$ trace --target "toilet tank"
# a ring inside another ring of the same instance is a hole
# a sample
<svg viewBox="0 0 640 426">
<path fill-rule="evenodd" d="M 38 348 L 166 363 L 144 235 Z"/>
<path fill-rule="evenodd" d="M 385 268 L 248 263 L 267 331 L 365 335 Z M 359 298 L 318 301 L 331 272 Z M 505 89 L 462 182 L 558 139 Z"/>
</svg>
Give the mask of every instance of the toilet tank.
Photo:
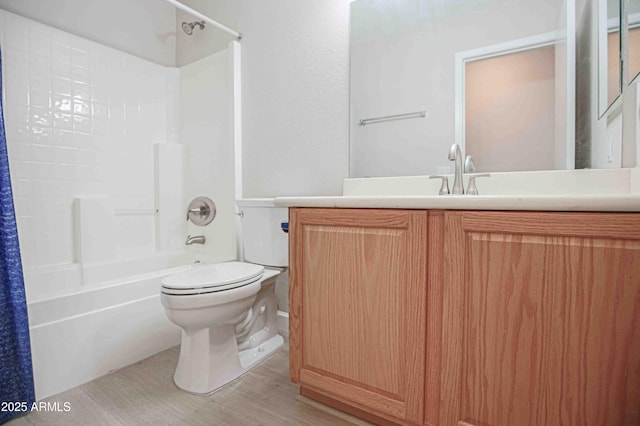
<svg viewBox="0 0 640 426">
<path fill-rule="evenodd" d="M 268 266 L 283 267 L 288 266 L 288 233 L 283 230 L 284 227 L 288 232 L 288 209 L 273 206 L 273 198 L 239 199 L 236 203 L 241 213 L 241 231 L 244 257 L 245 261 Z"/>
</svg>

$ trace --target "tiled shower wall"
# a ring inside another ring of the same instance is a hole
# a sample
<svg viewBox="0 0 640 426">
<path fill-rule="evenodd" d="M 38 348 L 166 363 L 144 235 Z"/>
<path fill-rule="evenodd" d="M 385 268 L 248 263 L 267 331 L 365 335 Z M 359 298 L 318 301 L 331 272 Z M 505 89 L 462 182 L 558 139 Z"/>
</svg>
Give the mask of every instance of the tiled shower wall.
<svg viewBox="0 0 640 426">
<path fill-rule="evenodd" d="M 45 269 L 74 263 L 72 205 L 74 195 L 105 195 L 111 198 L 115 209 L 116 239 L 116 257 L 123 258 L 150 254 L 155 250 L 154 231 L 154 192 L 153 143 L 177 143 L 178 97 L 178 69 L 158 65 L 4 11 L 0 9 L 0 45 L 2 52 L 5 121 L 15 203 L 23 263 L 26 269 Z"/>
</svg>

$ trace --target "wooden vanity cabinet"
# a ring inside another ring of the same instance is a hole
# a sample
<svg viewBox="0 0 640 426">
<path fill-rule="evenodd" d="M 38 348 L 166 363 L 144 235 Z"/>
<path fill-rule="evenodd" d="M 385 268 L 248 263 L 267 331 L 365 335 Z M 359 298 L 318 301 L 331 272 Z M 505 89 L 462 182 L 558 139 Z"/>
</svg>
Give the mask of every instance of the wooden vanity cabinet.
<svg viewBox="0 0 640 426">
<path fill-rule="evenodd" d="M 397 423 L 421 424 L 423 420 L 425 351 L 427 240 L 427 212 L 412 210 L 319 209 L 292 208 L 290 212 L 290 377 L 301 386 L 301 393 L 326 403 L 343 402 L 356 409 L 363 418 L 368 414 Z"/>
<path fill-rule="evenodd" d="M 640 425 L 640 214 L 450 211 L 445 214 L 444 239 L 445 272 L 443 285 L 440 426 L 534 425 Z"/>
<path fill-rule="evenodd" d="M 572 425 L 640 425 L 640 214 L 328 209 L 298 208 L 290 210 L 291 233 L 290 334 L 291 378 L 301 385 L 301 393 L 378 423 L 421 424 L 433 426 Z"/>
</svg>

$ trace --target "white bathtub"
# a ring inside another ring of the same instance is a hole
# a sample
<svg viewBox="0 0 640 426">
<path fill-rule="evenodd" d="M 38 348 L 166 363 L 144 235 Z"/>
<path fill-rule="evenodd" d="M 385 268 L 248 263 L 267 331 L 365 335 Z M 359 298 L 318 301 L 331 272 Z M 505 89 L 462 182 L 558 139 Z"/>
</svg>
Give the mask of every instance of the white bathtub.
<svg viewBox="0 0 640 426">
<path fill-rule="evenodd" d="M 183 265 L 114 279 L 117 274 L 129 274 L 134 270 L 118 261 L 113 264 L 82 268 L 81 274 L 92 279 L 77 291 L 61 296 L 40 299 L 28 303 L 36 398 L 39 400 L 79 385 L 143 359 L 180 343 L 180 329 L 168 321 L 159 299 L 161 278 L 190 267 L 183 258 Z M 139 266 L 147 268 L 151 263 L 141 262 Z M 231 259 L 215 259 L 221 261 Z"/>
</svg>

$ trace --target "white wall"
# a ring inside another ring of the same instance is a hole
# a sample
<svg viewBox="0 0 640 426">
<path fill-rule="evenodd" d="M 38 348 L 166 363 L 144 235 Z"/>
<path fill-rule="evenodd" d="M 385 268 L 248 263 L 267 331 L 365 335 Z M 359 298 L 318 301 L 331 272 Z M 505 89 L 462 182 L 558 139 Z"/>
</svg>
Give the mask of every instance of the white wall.
<svg viewBox="0 0 640 426">
<path fill-rule="evenodd" d="M 177 99 L 178 77 L 176 70 L 164 67 L 7 12 L 0 10 L 0 41 L 3 57 L 4 106 L 6 129 L 19 236 L 28 294 L 32 300 L 70 290 L 71 280 L 30 280 L 32 274 L 75 268 L 72 203 L 75 195 L 104 195 L 110 198 L 115 212 L 115 258 L 128 258 L 152 254 L 155 250 L 155 210 L 153 144 L 177 142 Z"/>
<path fill-rule="evenodd" d="M 232 1 L 190 0 L 185 3 L 242 33 L 242 83 L 243 181 L 245 197 L 264 197 L 282 195 L 324 195 L 341 193 L 342 179 L 348 176 L 349 138 L 348 122 L 349 110 L 349 0 L 271 0 L 238 0 Z"/>
<path fill-rule="evenodd" d="M 205 245 L 194 244 L 188 248 L 192 253 L 210 256 L 234 258 L 236 251 L 233 145 L 230 138 L 231 102 L 229 57 L 226 50 L 188 64 L 180 69 L 180 130 L 181 140 L 185 148 L 185 207 L 196 196 L 206 196 L 212 199 L 217 207 L 217 215 L 212 223 L 204 227 L 197 226 L 190 222 L 186 226 L 189 235 L 205 235 L 207 241 Z"/>
<path fill-rule="evenodd" d="M 163 65 L 175 65 L 176 47 L 176 12 L 173 6 L 161 0 L 54 0 L 0 0 L 0 8 L 10 11 L 93 41 L 101 43 Z"/>
</svg>

